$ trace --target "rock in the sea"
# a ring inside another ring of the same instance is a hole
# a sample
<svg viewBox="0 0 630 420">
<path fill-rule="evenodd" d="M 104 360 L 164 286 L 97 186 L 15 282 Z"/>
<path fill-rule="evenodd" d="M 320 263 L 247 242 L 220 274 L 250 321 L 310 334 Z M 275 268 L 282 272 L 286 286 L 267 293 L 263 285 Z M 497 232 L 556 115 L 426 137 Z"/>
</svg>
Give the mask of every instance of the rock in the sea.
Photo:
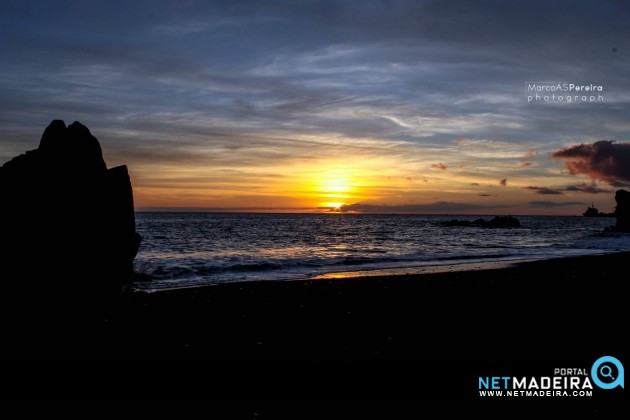
<svg viewBox="0 0 630 420">
<path fill-rule="evenodd" d="M 46 128 L 38 148 L 16 157 L 0 166 L 0 240 L 3 262 L 0 266 L 0 274 L 5 290 L 11 290 L 18 295 L 28 294 L 35 299 L 59 302 L 59 306 L 81 301 L 87 306 L 103 302 L 120 294 L 122 286 L 132 280 L 133 270 L 132 264 L 138 249 L 140 237 L 136 231 L 132 189 L 126 166 L 107 169 L 99 142 L 84 125 L 76 122 L 67 127 L 63 121 L 55 120 Z"/>
<path fill-rule="evenodd" d="M 617 220 L 616 225 L 616 231 L 623 232 L 630 232 L 630 192 L 622 189 L 616 191 L 615 199 L 617 204 L 615 211 L 615 215 Z"/>
<path fill-rule="evenodd" d="M 511 216 L 497 216 L 490 220 L 478 219 L 474 221 L 460 220 L 455 219 L 447 221 L 441 223 L 445 226 L 472 227 L 491 228 L 517 228 L 521 226 L 519 220 Z"/>
</svg>

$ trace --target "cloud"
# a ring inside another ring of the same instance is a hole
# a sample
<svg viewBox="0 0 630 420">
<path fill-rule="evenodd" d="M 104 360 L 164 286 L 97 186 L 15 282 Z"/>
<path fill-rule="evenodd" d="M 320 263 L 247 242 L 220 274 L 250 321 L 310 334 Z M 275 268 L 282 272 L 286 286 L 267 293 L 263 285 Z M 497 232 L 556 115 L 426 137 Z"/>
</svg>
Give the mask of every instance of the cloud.
<svg viewBox="0 0 630 420">
<path fill-rule="evenodd" d="M 442 2 L 438 0 L 369 2 L 369 7 L 358 1 L 285 2 L 213 1 L 152 2 L 140 0 L 111 7 L 108 2 L 82 2 L 81 7 L 40 7 L 29 2 L 14 1 L 0 13 L 0 39 L 7 39 L 0 51 L 0 115 L 0 162 L 36 146 L 43 128 L 54 118 L 83 121 L 100 139 L 109 165 L 126 163 L 136 175 L 133 186 L 140 187 L 178 181 L 180 175 L 195 172 L 201 181 L 193 185 L 213 191 L 225 183 L 221 174 L 209 178 L 205 171 L 225 168 L 238 171 L 226 178 L 243 193 L 255 187 L 244 174 L 270 173 L 290 176 L 294 169 L 343 159 L 364 162 L 388 159 L 380 165 L 399 178 L 410 175 L 422 180 L 422 168 L 444 176 L 430 179 L 431 187 L 466 194 L 468 180 L 478 179 L 484 186 L 509 175 L 512 186 L 521 181 L 509 171 L 524 171 L 542 185 L 553 185 L 549 178 L 554 160 L 534 160 L 535 151 L 559 149 L 570 138 L 577 144 L 595 138 L 621 138 L 629 132 L 628 112 L 630 81 L 627 76 L 629 57 L 618 41 L 630 38 L 628 7 L 624 2 L 548 2 L 543 0 L 514 4 L 487 0 Z M 551 106 L 526 104 L 523 81 L 585 77 L 590 81 L 615 87 L 606 94 L 606 103 Z M 434 194 L 406 185 L 395 191 L 409 202 L 426 202 Z M 577 28 L 569 38 L 563 35 L 567 27 Z M 619 53 L 612 54 L 608 45 L 618 45 Z M 514 201 L 527 204 L 527 193 Z"/>
<path fill-rule="evenodd" d="M 469 184 L 472 186 L 479 186 L 480 184 L 476 182 L 474 182 Z"/>
<path fill-rule="evenodd" d="M 531 191 L 533 191 L 537 194 L 546 195 L 560 195 L 564 194 L 561 191 L 552 189 L 545 187 L 532 186 L 528 186 L 524 188 Z"/>
<path fill-rule="evenodd" d="M 478 194 L 478 196 L 483 197 L 490 197 L 497 196 L 493 194 L 481 193 L 482 194 Z"/>
<path fill-rule="evenodd" d="M 550 154 L 550 157 L 564 161 L 566 167 L 572 175 L 577 175 L 582 174 L 587 175 L 594 180 L 601 180 L 611 183 L 622 181 L 630 181 L 630 143 L 616 143 L 613 141 L 602 140 L 591 144 L 581 144 L 564 148 Z"/>
<path fill-rule="evenodd" d="M 534 165 L 534 163 L 530 162 L 522 162 L 521 165 L 521 167 L 529 167 Z"/>
<path fill-rule="evenodd" d="M 598 187 L 594 184 L 581 183 L 581 184 L 569 186 L 565 188 L 566 191 L 579 192 L 587 193 L 591 194 L 610 193 L 613 191 L 611 190 L 603 189 Z"/>
<path fill-rule="evenodd" d="M 500 204 L 490 206 L 470 203 L 451 202 L 443 201 L 438 202 L 427 204 L 384 205 L 369 204 L 359 203 L 344 205 L 340 208 L 341 212 L 376 213 L 449 213 L 461 211 L 482 210 L 507 207 Z"/>
<path fill-rule="evenodd" d="M 617 181 L 612 181 L 608 183 L 613 187 L 620 188 L 630 187 L 630 183 Z"/>
<path fill-rule="evenodd" d="M 499 185 L 503 187 L 505 187 L 507 184 L 507 178 L 505 178 L 500 180 L 499 181 Z"/>
<path fill-rule="evenodd" d="M 447 165 L 444 164 L 440 162 L 441 163 L 433 164 L 432 163 L 431 167 L 434 168 L 446 171 L 448 169 Z"/>
<path fill-rule="evenodd" d="M 548 208 L 561 207 L 579 205 L 585 205 L 585 203 L 581 202 L 562 202 L 540 201 L 530 201 L 529 204 L 530 207 L 541 207 Z"/>
</svg>

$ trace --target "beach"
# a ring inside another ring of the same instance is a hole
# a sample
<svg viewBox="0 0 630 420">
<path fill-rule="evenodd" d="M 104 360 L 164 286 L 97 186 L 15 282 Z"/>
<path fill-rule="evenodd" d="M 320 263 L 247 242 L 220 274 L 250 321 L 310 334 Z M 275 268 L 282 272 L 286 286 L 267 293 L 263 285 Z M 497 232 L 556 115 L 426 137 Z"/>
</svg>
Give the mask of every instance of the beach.
<svg viewBox="0 0 630 420">
<path fill-rule="evenodd" d="M 128 326 L 138 333 L 134 344 L 147 359 L 220 363 L 412 363 L 443 362 L 463 364 L 511 364 L 528 363 L 569 365 L 587 362 L 601 354 L 619 354 L 622 350 L 619 331 L 621 315 L 621 278 L 629 253 L 612 254 L 521 263 L 498 269 L 324 280 L 239 283 L 151 293 L 136 293 L 131 300 Z"/>
<path fill-rule="evenodd" d="M 475 399 L 478 375 L 507 374 L 549 374 L 553 367 L 588 367 L 600 356 L 626 354 L 621 335 L 622 277 L 630 253 L 613 254 L 528 262 L 495 269 L 341 279 L 236 283 L 154 292 L 135 292 L 109 312 L 106 322 L 81 317 L 80 330 L 49 333 L 11 359 L 3 354 L 4 395 L 91 398 L 312 398 L 410 399 L 435 398 Z M 63 387 L 55 379 L 61 376 L 69 378 Z M 41 313 L 40 322 L 51 325 Z M 272 379 L 281 385 L 269 387 Z"/>
</svg>

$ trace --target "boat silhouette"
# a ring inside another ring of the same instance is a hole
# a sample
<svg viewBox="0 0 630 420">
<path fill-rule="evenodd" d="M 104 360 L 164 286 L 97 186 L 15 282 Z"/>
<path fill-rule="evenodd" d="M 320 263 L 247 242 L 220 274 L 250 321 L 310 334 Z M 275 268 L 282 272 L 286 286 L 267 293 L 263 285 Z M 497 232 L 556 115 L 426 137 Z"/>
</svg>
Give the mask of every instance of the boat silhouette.
<svg viewBox="0 0 630 420">
<path fill-rule="evenodd" d="M 594 205 L 594 203 L 592 203 L 583 214 L 584 217 L 615 217 L 615 213 L 608 213 L 600 212 Z"/>
</svg>

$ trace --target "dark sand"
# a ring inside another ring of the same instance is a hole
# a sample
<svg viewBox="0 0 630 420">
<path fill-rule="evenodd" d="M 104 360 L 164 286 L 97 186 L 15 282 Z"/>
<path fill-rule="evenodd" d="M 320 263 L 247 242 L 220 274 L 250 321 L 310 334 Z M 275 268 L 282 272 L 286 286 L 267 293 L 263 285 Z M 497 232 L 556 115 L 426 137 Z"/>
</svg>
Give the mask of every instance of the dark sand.
<svg viewBox="0 0 630 420">
<path fill-rule="evenodd" d="M 603 354 L 619 354 L 621 350 L 622 283 L 627 276 L 630 253 L 521 263 L 509 268 L 462 272 L 325 280 L 228 284 L 211 287 L 135 295 L 132 304 L 131 326 L 138 334 L 133 345 L 140 347 L 148 359 L 195 362 L 274 363 L 423 363 L 427 361 L 484 364 L 520 363 L 581 364 Z"/>
<path fill-rule="evenodd" d="M 258 393 L 273 392 L 266 380 L 272 376 L 285 381 L 283 390 L 292 396 L 329 391 L 331 396 L 347 395 L 419 397 L 418 390 L 435 397 L 436 387 L 459 397 L 475 398 L 477 375 L 505 374 L 510 370 L 532 375 L 535 369 L 550 376 L 552 367 L 589 367 L 602 355 L 625 355 L 622 284 L 627 281 L 629 253 L 530 262 L 503 269 L 328 280 L 244 283 L 150 293 L 134 293 L 103 323 L 82 322 L 70 339 L 63 333 L 51 332 L 41 335 L 40 342 L 18 356 L 2 357 L 5 363 L 61 362 L 114 363 L 111 368 L 86 368 L 92 379 L 108 372 L 135 392 L 187 392 L 204 389 L 185 385 L 200 380 L 213 388 L 213 392 Z M 154 363 L 192 363 L 197 365 L 176 381 L 171 376 L 181 368 L 154 368 Z M 161 383 L 158 391 L 149 384 Z M 409 382 L 417 384 L 417 389 L 408 387 Z M 327 381 L 323 388 L 313 384 Z M 132 365 L 121 368 L 121 361 Z M 199 367 L 207 362 L 214 366 Z"/>
</svg>

